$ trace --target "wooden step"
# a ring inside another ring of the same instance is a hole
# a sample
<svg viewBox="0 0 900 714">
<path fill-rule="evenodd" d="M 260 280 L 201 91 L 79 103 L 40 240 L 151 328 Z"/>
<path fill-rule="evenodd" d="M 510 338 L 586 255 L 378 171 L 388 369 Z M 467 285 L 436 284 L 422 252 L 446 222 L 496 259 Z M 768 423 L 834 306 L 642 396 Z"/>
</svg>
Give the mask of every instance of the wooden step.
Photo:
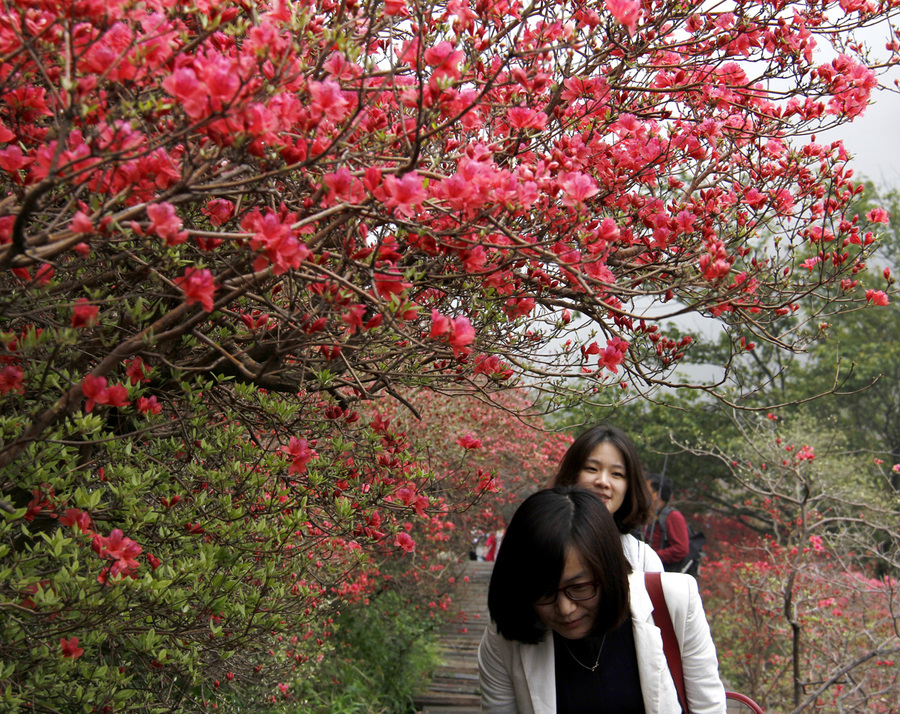
<svg viewBox="0 0 900 714">
<path fill-rule="evenodd" d="M 415 697 L 415 703 L 420 714 L 479 714 L 481 704 L 477 663 L 477 651 L 484 628 L 489 621 L 486 603 L 492 563 L 468 561 L 465 574 L 469 578 L 464 590 L 457 592 L 453 602 L 459 615 L 441 629 L 438 640 L 441 663 L 436 669 L 427 689 Z"/>
</svg>

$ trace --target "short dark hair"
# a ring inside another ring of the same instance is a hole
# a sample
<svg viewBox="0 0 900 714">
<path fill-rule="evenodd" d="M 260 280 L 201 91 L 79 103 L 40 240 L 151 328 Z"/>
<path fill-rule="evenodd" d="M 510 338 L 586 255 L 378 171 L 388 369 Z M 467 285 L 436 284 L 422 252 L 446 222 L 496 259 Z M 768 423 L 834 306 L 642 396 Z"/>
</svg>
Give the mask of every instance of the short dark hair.
<svg viewBox="0 0 900 714">
<path fill-rule="evenodd" d="M 670 502 L 672 494 L 672 484 L 671 479 L 663 475 L 654 473 L 649 473 L 647 477 L 647 483 L 650 488 L 658 493 L 662 502 Z"/>
<path fill-rule="evenodd" d="M 627 490 L 622 504 L 613 515 L 618 530 L 622 533 L 629 533 L 649 522 L 651 515 L 651 501 L 636 448 L 630 438 L 619 428 L 608 425 L 598 425 L 588 429 L 577 437 L 562 458 L 557 472 L 550 485 L 555 486 L 577 486 L 579 474 L 590 455 L 599 444 L 607 442 L 613 445 L 621 452 L 626 470 Z"/>
<path fill-rule="evenodd" d="M 575 487 L 555 487 L 532 494 L 520 506 L 511 519 L 496 557 L 488 591 L 488 607 L 491 618 L 504 638 L 528 644 L 538 643 L 545 637 L 547 629 L 535 612 L 534 602 L 556 591 L 562 576 L 568 551 L 572 548 L 579 554 L 599 588 L 599 606 L 593 634 L 599 635 L 622 623 L 628 614 L 629 595 L 628 576 L 631 568 L 624 556 L 620 535 L 609 512 L 600 498 L 588 490 Z"/>
</svg>

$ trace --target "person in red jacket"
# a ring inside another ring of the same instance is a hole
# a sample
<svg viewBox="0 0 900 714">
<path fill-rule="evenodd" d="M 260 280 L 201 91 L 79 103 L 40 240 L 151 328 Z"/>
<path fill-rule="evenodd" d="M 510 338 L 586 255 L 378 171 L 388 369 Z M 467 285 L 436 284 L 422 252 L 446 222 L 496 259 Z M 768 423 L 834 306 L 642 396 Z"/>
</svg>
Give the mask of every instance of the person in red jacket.
<svg viewBox="0 0 900 714">
<path fill-rule="evenodd" d="M 644 539 L 659 556 L 667 571 L 680 571 L 689 552 L 689 533 L 687 523 L 683 515 L 669 504 L 672 492 L 671 481 L 666 477 L 656 474 L 650 474 L 647 483 L 652 495 L 653 510 L 656 514 L 656 520 L 644 529 Z"/>
</svg>

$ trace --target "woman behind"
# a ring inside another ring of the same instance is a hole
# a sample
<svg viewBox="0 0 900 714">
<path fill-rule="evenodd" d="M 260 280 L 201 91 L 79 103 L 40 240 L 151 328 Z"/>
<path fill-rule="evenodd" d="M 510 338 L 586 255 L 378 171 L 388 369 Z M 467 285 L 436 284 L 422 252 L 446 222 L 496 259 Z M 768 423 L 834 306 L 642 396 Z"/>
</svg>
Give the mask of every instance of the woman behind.
<svg viewBox="0 0 900 714">
<path fill-rule="evenodd" d="M 614 518 L 626 557 L 634 570 L 646 572 L 663 572 L 664 568 L 659 556 L 646 544 L 636 538 L 631 532 L 642 528 L 651 519 L 651 498 L 634 444 L 621 429 L 601 424 L 584 431 L 572 444 L 562 458 L 559 468 L 550 486 L 579 486 L 591 490 L 601 498 Z"/>
<path fill-rule="evenodd" d="M 544 490 L 530 496 L 514 514 L 499 550 L 489 586 L 488 606 L 492 622 L 485 631 L 478 653 L 483 710 L 488 712 L 555 713 L 674 714 L 681 711 L 663 649 L 660 632 L 653 623 L 652 606 L 641 572 L 629 575 L 630 568 L 623 555 L 615 523 L 601 500 L 587 489 L 566 487 Z M 662 581 L 670 614 L 681 649 L 686 694 L 692 714 L 725 714 L 725 691 L 719 679 L 716 655 L 695 580 L 685 574 L 663 573 Z"/>
</svg>

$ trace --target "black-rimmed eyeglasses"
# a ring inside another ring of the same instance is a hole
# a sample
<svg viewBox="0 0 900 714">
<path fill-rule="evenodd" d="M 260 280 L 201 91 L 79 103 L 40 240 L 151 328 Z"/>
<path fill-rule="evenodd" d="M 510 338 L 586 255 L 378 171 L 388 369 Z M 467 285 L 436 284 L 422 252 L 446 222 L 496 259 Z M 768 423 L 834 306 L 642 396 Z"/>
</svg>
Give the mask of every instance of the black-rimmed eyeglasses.
<svg viewBox="0 0 900 714">
<path fill-rule="evenodd" d="M 533 602 L 536 605 L 550 605 L 555 603 L 558 597 L 559 592 L 563 592 L 569 600 L 576 602 L 592 599 L 597 593 L 598 584 L 594 582 L 588 582 L 586 583 L 578 583 L 564 587 L 558 589 L 551 594 L 540 598 Z"/>
</svg>

